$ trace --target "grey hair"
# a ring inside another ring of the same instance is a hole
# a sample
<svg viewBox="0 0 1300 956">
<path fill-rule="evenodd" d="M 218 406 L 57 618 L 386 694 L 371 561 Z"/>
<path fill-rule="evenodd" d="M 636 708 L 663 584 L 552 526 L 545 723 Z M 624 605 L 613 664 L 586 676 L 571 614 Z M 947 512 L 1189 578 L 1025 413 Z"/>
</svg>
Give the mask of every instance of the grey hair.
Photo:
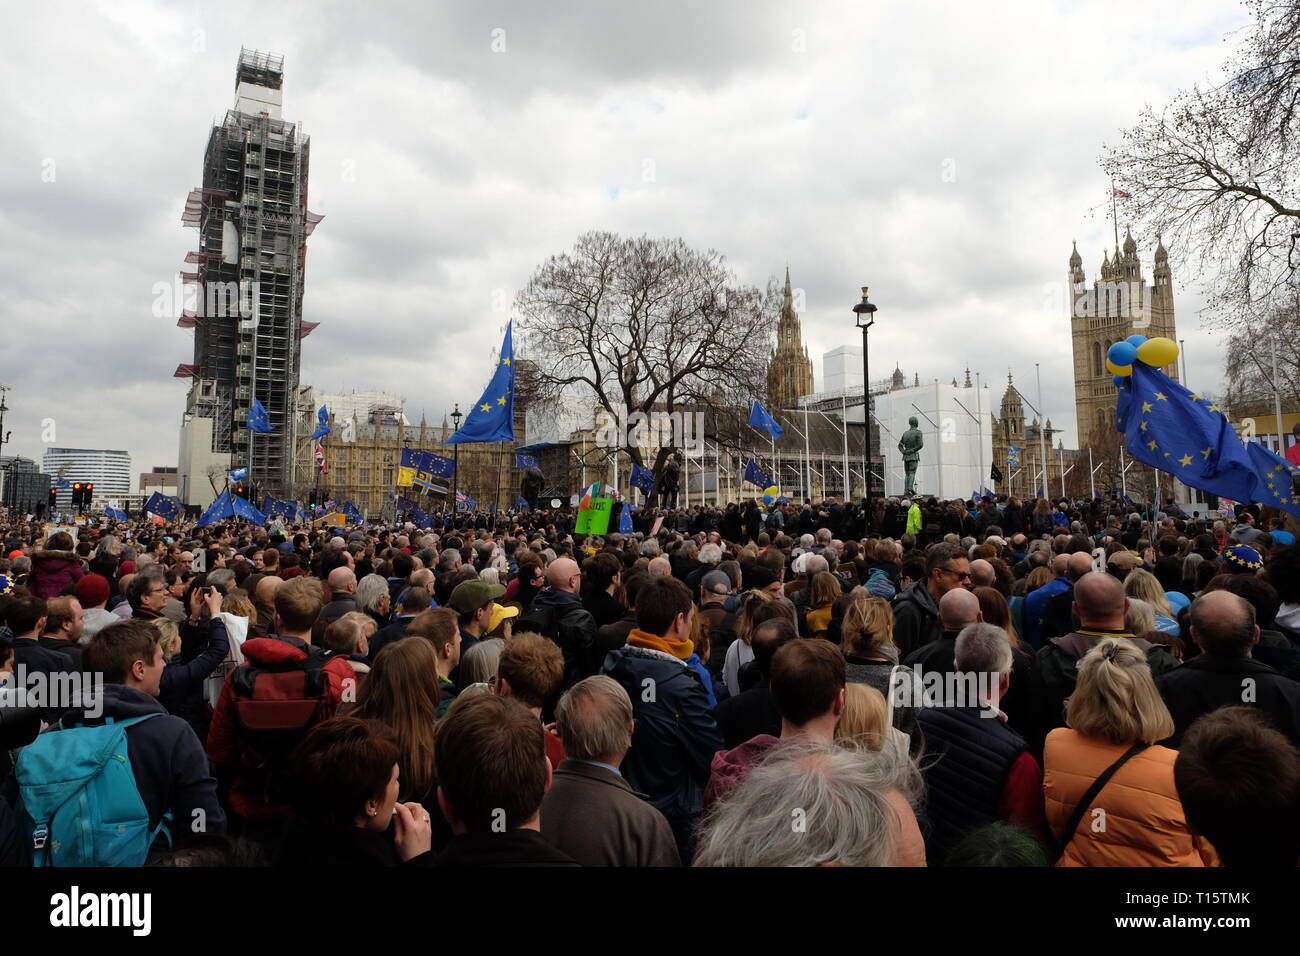
<svg viewBox="0 0 1300 956">
<path fill-rule="evenodd" d="M 438 564 L 440 569 L 444 571 L 448 571 L 456 569 L 461 562 L 461 556 L 459 551 L 455 549 L 447 549 L 441 552 Z"/>
<path fill-rule="evenodd" d="M 806 551 L 812 548 L 815 540 L 812 534 L 805 533 L 800 537 L 799 546 Z"/>
<path fill-rule="evenodd" d="M 505 644 L 503 638 L 492 638 L 479 641 L 465 653 L 460 662 L 460 679 L 465 686 L 475 683 L 485 683 L 497 674 L 500 657 Z"/>
<path fill-rule="evenodd" d="M 479 578 L 493 584 L 499 584 L 499 570 L 495 567 L 484 567 L 479 573 Z"/>
<path fill-rule="evenodd" d="M 701 563 L 715 565 L 722 561 L 723 551 L 720 545 L 715 543 L 707 543 L 700 547 L 698 558 Z"/>
<path fill-rule="evenodd" d="M 604 761 L 624 754 L 631 748 L 632 704 L 626 690 L 616 681 L 606 675 L 595 675 L 578 682 L 564 694 L 556 705 L 555 719 L 566 756 L 578 760 Z"/>
<path fill-rule="evenodd" d="M 777 744 L 728 797 L 716 805 L 703 824 L 693 865 L 698 867 L 815 866 L 833 864 L 848 866 L 890 866 L 895 860 L 895 835 L 901 823 L 888 795 L 893 789 L 910 799 L 920 793 L 920 777 L 913 762 L 893 747 L 874 752 L 860 746 L 796 740 Z"/>
<path fill-rule="evenodd" d="M 209 572 L 205 579 L 205 583 L 210 586 L 225 588 L 229 592 L 233 585 L 235 580 L 235 574 L 233 570 L 228 568 L 218 568 Z"/>
<path fill-rule="evenodd" d="M 378 613 L 378 608 L 383 596 L 389 593 L 387 581 L 383 576 L 373 573 L 363 577 L 358 583 L 355 595 L 356 603 L 361 610 Z"/>
<path fill-rule="evenodd" d="M 658 556 L 661 550 L 658 540 L 655 538 L 648 538 L 639 545 L 639 554 L 644 557 L 648 557 L 652 558 Z"/>
<path fill-rule="evenodd" d="M 830 530 L 826 528 L 819 528 L 816 533 L 816 541 L 823 544 L 828 543 L 832 540 L 832 534 Z"/>
<path fill-rule="evenodd" d="M 804 566 L 804 574 L 810 577 L 817 572 L 830 570 L 830 566 L 828 560 L 823 555 L 817 554 L 811 554 L 805 559 Z"/>
<path fill-rule="evenodd" d="M 989 623 L 974 623 L 966 626 L 959 633 L 955 643 L 955 665 L 958 672 L 969 673 L 1007 674 L 1011 671 L 1013 658 L 1009 636 L 1003 628 Z"/>
<path fill-rule="evenodd" d="M 141 599 L 151 590 L 154 585 L 165 582 L 165 577 L 160 567 L 156 565 L 145 567 L 134 574 L 124 590 L 129 603 L 132 608 L 139 607 Z"/>
<path fill-rule="evenodd" d="M 1129 597 L 1127 609 L 1125 613 L 1125 627 L 1137 636 L 1156 629 L 1156 611 L 1153 605 L 1146 601 L 1135 597 Z"/>
</svg>

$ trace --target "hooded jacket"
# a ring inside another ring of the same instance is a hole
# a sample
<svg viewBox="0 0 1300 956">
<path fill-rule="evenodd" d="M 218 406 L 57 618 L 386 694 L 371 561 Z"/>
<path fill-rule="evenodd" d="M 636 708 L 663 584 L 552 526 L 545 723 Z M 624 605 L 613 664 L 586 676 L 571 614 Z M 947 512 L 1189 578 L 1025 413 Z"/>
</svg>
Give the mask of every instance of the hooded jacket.
<svg viewBox="0 0 1300 956">
<path fill-rule="evenodd" d="M 239 727 L 234 715 L 234 696 L 233 681 L 237 673 L 251 666 L 267 666 L 291 660 L 305 660 L 309 653 L 318 651 L 299 638 L 281 637 L 277 638 L 258 638 L 245 641 L 241 648 L 246 663 L 227 674 L 207 735 L 207 752 L 219 777 L 230 782 L 229 806 L 235 814 L 246 819 L 286 819 L 289 807 L 272 801 L 265 792 L 264 780 L 258 779 L 243 765 L 244 747 Z M 344 656 L 331 656 L 324 665 L 326 680 L 326 718 L 333 716 L 347 689 L 356 687 L 356 674 Z"/>
<path fill-rule="evenodd" d="M 137 689 L 118 684 L 101 684 L 96 689 L 103 694 L 98 706 L 87 707 L 87 699 L 65 712 L 46 732 L 60 732 L 79 724 L 98 726 L 110 718 L 117 721 L 154 713 L 163 715 L 132 726 L 126 732 L 129 757 L 136 784 L 149 816 L 150 828 L 156 828 L 168 811 L 173 815 L 167 826 L 174 845 L 182 844 L 191 833 L 217 837 L 225 832 L 226 818 L 218 799 L 216 781 L 211 775 L 202 743 L 185 720 L 169 714 L 159 700 Z M 86 710 L 99 714 L 94 717 L 87 716 Z"/>
<path fill-rule="evenodd" d="M 527 611 L 518 618 L 513 629 L 516 633 L 531 629 L 558 644 L 564 656 L 566 686 L 596 673 L 599 664 L 595 652 L 597 628 L 595 618 L 582 604 L 578 594 L 548 587 L 540 591 Z"/>
<path fill-rule="evenodd" d="M 706 812 L 717 802 L 724 799 L 740 784 L 751 769 L 765 758 L 770 750 L 781 743 L 777 736 L 764 733 L 758 735 L 730 750 L 721 751 L 714 755 L 711 765 L 711 773 L 704 794 L 704 808 Z"/>
<path fill-rule="evenodd" d="M 632 747 L 620 769 L 632 788 L 646 794 L 651 804 L 672 821 L 692 821 L 700 812 L 714 754 L 725 747 L 699 677 L 684 661 L 666 653 L 634 644 L 641 631 L 632 630 L 627 646 L 608 653 L 601 671 L 621 684 L 632 700 L 635 722 Z"/>
<path fill-rule="evenodd" d="M 32 554 L 32 566 L 27 582 L 27 587 L 32 594 L 43 599 L 48 599 L 58 596 L 65 590 L 76 583 L 86 573 L 80 559 L 74 552 L 64 551 L 41 550 Z"/>
<path fill-rule="evenodd" d="M 919 648 L 938 639 L 944 633 L 939 620 L 937 602 L 929 592 L 927 579 L 923 578 L 914 582 L 896 597 L 893 605 L 894 621 L 893 639 L 899 650 L 900 659 L 905 658 Z"/>
<path fill-rule="evenodd" d="M 159 698 L 169 712 L 188 721 L 201 740 L 206 739 L 209 717 L 204 694 L 206 680 L 226 658 L 229 650 L 229 642 L 224 619 L 219 614 L 193 627 L 194 631 L 205 631 L 206 643 L 186 661 L 184 654 L 167 664 L 161 677 Z"/>
</svg>

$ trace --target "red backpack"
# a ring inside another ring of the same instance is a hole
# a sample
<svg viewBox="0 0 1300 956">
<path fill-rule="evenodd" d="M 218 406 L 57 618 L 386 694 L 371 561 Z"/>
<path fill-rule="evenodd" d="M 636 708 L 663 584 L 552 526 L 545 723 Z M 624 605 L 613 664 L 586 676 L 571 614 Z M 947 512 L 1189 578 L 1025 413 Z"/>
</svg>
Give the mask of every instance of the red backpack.
<svg viewBox="0 0 1300 956">
<path fill-rule="evenodd" d="M 259 664 L 247 662 L 232 673 L 232 715 L 241 739 L 244 783 L 250 795 L 256 793 L 267 802 L 282 803 L 285 797 L 277 783 L 294 749 L 316 724 L 332 717 L 337 705 L 331 698 L 326 666 L 333 656 L 331 652 L 308 645 L 306 658 Z"/>
</svg>

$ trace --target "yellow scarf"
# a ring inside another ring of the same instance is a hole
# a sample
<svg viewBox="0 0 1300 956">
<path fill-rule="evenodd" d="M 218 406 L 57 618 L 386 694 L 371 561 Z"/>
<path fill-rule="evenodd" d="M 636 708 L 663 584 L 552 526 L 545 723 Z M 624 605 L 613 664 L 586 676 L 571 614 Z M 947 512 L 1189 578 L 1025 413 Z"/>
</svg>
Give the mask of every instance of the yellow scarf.
<svg viewBox="0 0 1300 956">
<path fill-rule="evenodd" d="M 694 648 L 693 642 L 689 639 L 679 641 L 664 637 L 651 634 L 638 629 L 634 629 L 629 632 L 627 640 L 628 645 L 650 649 L 669 654 L 678 659 L 683 661 L 689 658 L 693 652 Z"/>
</svg>

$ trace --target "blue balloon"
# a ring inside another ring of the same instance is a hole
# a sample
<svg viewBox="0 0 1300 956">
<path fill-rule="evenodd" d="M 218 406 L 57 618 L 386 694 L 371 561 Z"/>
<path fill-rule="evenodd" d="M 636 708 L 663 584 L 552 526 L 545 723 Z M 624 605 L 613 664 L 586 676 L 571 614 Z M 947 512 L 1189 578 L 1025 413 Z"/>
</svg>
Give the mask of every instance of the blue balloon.
<svg viewBox="0 0 1300 956">
<path fill-rule="evenodd" d="M 1115 375 L 1112 379 L 1115 386 L 1121 388 L 1125 387 L 1128 380 L 1127 378 Z"/>
<path fill-rule="evenodd" d="M 1128 337 L 1125 341 L 1133 346 L 1135 350 L 1147 341 L 1147 337 L 1139 334 L 1135 334 Z M 1124 363 L 1128 365 L 1132 363 Z"/>
<path fill-rule="evenodd" d="M 1112 345 L 1106 355 L 1114 365 L 1122 368 L 1133 364 L 1138 358 L 1137 346 L 1128 341 L 1122 341 Z"/>
</svg>

